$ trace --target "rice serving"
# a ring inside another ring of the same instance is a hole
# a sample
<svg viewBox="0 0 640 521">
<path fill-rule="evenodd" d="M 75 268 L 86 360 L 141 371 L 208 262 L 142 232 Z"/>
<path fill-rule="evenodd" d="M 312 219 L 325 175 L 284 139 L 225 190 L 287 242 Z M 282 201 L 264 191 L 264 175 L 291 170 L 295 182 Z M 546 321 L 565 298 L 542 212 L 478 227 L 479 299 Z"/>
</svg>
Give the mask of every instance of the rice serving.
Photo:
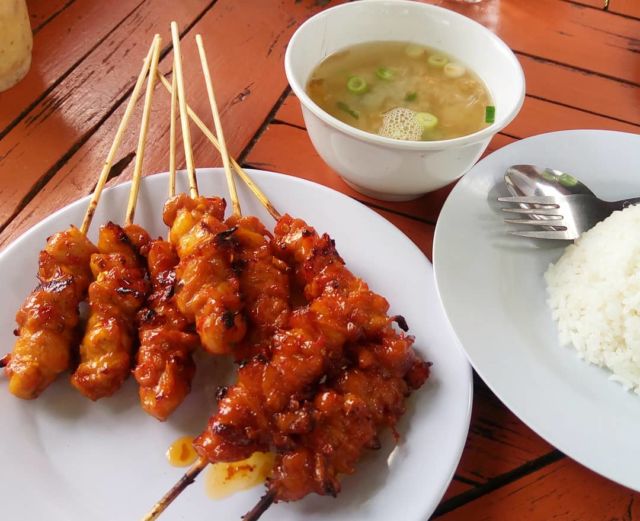
<svg viewBox="0 0 640 521">
<path fill-rule="evenodd" d="M 580 357 L 593 364 L 612 370 L 611 379 L 618 381 L 626 388 L 640 394 L 640 204 L 615 213 L 585 233 L 573 244 L 567 247 L 561 258 L 549 267 L 545 274 L 548 296 L 548 303 L 558 327 L 561 345 L 573 345 Z"/>
</svg>

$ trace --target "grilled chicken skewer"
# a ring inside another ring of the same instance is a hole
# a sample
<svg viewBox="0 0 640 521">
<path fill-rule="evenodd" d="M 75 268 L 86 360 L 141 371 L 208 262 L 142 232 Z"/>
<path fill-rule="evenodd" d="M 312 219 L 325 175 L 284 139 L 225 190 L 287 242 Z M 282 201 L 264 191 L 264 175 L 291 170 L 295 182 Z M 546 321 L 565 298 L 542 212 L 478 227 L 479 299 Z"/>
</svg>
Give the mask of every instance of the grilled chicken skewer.
<svg viewBox="0 0 640 521">
<path fill-rule="evenodd" d="M 3 358 L 6 373 L 9 379 L 9 390 L 19 398 L 34 399 L 63 372 L 69 369 L 73 350 L 78 340 L 79 305 L 86 297 L 88 287 L 91 281 L 90 258 L 98 249 L 85 237 L 99 200 L 135 105 L 144 84 L 144 79 L 149 70 L 156 39 L 155 39 L 146 57 L 99 177 L 80 229 L 73 226 L 48 238 L 47 245 L 39 256 L 38 286 L 24 302 L 17 314 L 17 339 L 11 354 Z"/>
<path fill-rule="evenodd" d="M 203 348 L 213 354 L 228 354 L 241 341 L 246 332 L 246 322 L 242 313 L 242 301 L 239 291 L 239 282 L 231 265 L 231 260 L 237 245 L 233 237 L 234 229 L 229 229 L 217 214 L 219 200 L 200 197 L 190 199 L 184 196 L 177 196 L 167 202 L 163 216 L 165 222 L 171 229 L 169 237 L 178 254 L 180 261 L 176 269 L 177 284 L 176 291 L 176 303 L 181 313 L 195 323 Z M 180 49 L 177 27 L 174 21 L 172 29 L 179 103 L 184 139 L 188 123 L 181 68 Z M 191 156 L 185 149 L 186 157 Z"/>
<path fill-rule="evenodd" d="M 111 395 L 119 389 L 130 372 L 135 341 L 135 321 L 137 312 L 144 304 L 149 288 L 145 256 L 151 239 L 146 231 L 133 223 L 138 192 L 142 175 L 143 159 L 161 43 L 160 37 L 154 39 L 154 43 L 133 175 L 124 228 L 110 222 L 100 229 L 98 244 L 99 253 L 91 255 L 91 269 L 95 278 L 89 287 L 89 317 L 86 330 L 80 348 L 80 362 L 71 379 L 71 384 L 84 395 L 94 401 Z"/>
<path fill-rule="evenodd" d="M 268 356 L 269 342 L 275 330 L 286 325 L 290 312 L 290 295 L 288 266 L 274 256 L 272 236 L 258 218 L 253 216 L 243 216 L 238 197 L 228 151 L 215 96 L 213 84 L 202 38 L 199 34 L 195 37 L 222 160 L 233 209 L 233 214 L 225 223 L 231 229 L 235 229 L 234 238 L 238 245 L 232 263 L 240 281 L 240 290 L 245 302 L 245 315 L 250 326 L 250 333 L 240 345 L 236 346 L 233 355 L 238 362 L 246 361 L 259 354 Z"/>
<path fill-rule="evenodd" d="M 174 297 L 176 279 L 175 272 L 179 259 L 174 247 L 169 241 L 158 239 L 151 242 L 148 254 L 148 270 L 152 285 L 152 291 L 144 308 L 138 313 L 139 347 L 134 375 L 139 385 L 139 396 L 143 410 L 161 421 L 165 420 L 182 402 L 189 393 L 196 368 L 192 353 L 199 345 L 199 337 L 192 330 L 192 325 L 177 308 Z M 171 99 L 169 161 L 169 198 L 175 197 L 176 162 L 175 157 L 176 140 L 175 127 L 177 100 L 177 75 L 174 73 Z M 218 204 L 216 214 L 220 220 L 224 211 L 224 204 Z"/>
<path fill-rule="evenodd" d="M 329 237 L 320 235 L 302 221 L 284 215 L 275 228 L 277 249 L 293 265 L 310 301 L 308 306 L 293 312 L 287 329 L 274 334 L 270 360 L 255 358 L 240 368 L 237 383 L 228 389 L 220 402 L 218 411 L 210 420 L 206 429 L 193 443 L 201 458 L 178 486 L 186 486 L 208 462 L 235 461 L 246 458 L 256 451 L 287 450 L 292 446 L 292 440 L 306 433 L 313 423 L 310 407 L 318 384 L 324 378 L 333 378 L 344 367 L 344 344 L 387 338 L 405 342 L 404 337 L 393 329 L 392 323 L 401 319 L 387 316 L 388 304 L 385 299 L 370 291 L 367 285 L 348 271 Z M 145 519 L 155 519 L 158 514 L 178 494 L 175 487 Z"/>
</svg>

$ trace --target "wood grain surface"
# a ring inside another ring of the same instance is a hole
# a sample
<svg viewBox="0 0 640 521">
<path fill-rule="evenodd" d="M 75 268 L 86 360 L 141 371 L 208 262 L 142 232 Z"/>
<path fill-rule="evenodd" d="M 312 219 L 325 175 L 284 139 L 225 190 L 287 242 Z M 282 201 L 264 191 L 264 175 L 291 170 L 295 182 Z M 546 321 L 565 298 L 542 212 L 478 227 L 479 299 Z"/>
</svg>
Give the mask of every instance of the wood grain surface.
<svg viewBox="0 0 640 521">
<path fill-rule="evenodd" d="M 282 62 L 288 40 L 298 26 L 316 12 L 341 2 L 320 0 L 28 0 L 35 43 L 32 70 L 17 87 L 0 94 L 0 249 L 52 212 L 91 192 L 152 36 L 157 31 L 164 37 L 160 69 L 167 74 L 173 65 L 168 42 L 168 23 L 175 18 L 181 26 L 188 101 L 210 126 L 211 120 L 193 38 L 197 32 L 204 36 L 230 151 L 247 166 L 285 173 L 326 185 L 370 206 L 408 235 L 430 259 L 438 214 L 453 184 L 407 204 L 378 201 L 353 191 L 320 159 L 309 139 L 296 97 L 288 90 Z M 527 97 L 518 118 L 493 139 L 487 153 L 529 136 L 555 130 L 594 128 L 640 132 L 640 0 L 612 0 L 609 12 L 603 12 L 601 0 L 487 0 L 474 4 L 452 0 L 431 1 L 471 17 L 498 34 L 516 53 L 527 78 Z M 557 520 L 604 521 L 640 519 L 640 495 L 590 472 L 552 447 L 519 420 L 475 376 L 475 395 L 470 430 L 462 458 L 449 489 L 433 517 L 448 521 Z M 162 87 L 157 87 L 144 169 L 145 175 L 167 170 L 169 100 Z M 125 136 L 109 185 L 130 179 L 141 112 L 139 105 L 134 112 L 131 131 Z M 220 157 L 193 126 L 194 152 L 197 166 L 220 166 Z M 184 155 L 179 147 L 178 161 L 181 166 Z"/>
</svg>

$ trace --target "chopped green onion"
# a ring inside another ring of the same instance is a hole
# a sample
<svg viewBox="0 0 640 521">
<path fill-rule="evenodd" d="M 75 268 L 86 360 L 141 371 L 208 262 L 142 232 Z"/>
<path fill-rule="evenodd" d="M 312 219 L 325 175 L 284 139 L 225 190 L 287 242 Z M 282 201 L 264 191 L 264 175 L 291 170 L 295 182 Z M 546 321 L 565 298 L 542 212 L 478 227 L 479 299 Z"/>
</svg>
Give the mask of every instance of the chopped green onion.
<svg viewBox="0 0 640 521">
<path fill-rule="evenodd" d="M 418 58 L 422 56 L 424 54 L 425 50 L 423 47 L 415 44 L 410 44 L 405 48 L 405 52 L 409 57 L 414 58 Z"/>
<path fill-rule="evenodd" d="M 338 101 L 337 103 L 337 107 L 351 116 L 356 119 L 359 119 L 359 113 L 351 108 L 348 104 L 342 101 Z"/>
<path fill-rule="evenodd" d="M 485 122 L 490 124 L 495 122 L 495 106 L 486 106 L 485 111 Z"/>
<path fill-rule="evenodd" d="M 577 185 L 578 183 L 578 179 L 568 174 L 564 173 L 560 175 L 558 180 L 560 184 L 566 187 L 573 187 Z"/>
<path fill-rule="evenodd" d="M 389 80 L 393 79 L 393 72 L 389 69 L 385 67 L 381 67 L 376 70 L 376 76 L 381 79 L 385 80 Z"/>
<path fill-rule="evenodd" d="M 430 113 L 426 112 L 420 112 L 415 115 L 415 118 L 418 123 L 424 130 L 428 130 L 432 129 L 436 127 L 438 123 L 438 118 L 434 115 Z"/>
<path fill-rule="evenodd" d="M 358 76 L 353 76 L 348 79 L 347 84 L 347 89 L 351 92 L 355 94 L 362 94 L 366 92 L 368 86 L 365 80 Z"/>
<path fill-rule="evenodd" d="M 445 65 L 443 71 L 446 77 L 454 79 L 458 78 L 464 75 L 466 71 L 465 67 L 458 63 L 450 62 Z"/>
<path fill-rule="evenodd" d="M 441 68 L 445 66 L 448 62 L 448 60 L 445 56 L 436 54 L 434 54 L 429 56 L 428 61 L 429 65 L 430 65 L 437 68 Z"/>
<path fill-rule="evenodd" d="M 544 179 L 550 182 L 557 182 L 558 180 L 558 176 L 552 171 L 548 169 L 542 170 L 541 177 Z"/>
<path fill-rule="evenodd" d="M 414 92 L 408 92 L 405 97 L 404 100 L 408 102 L 416 101 L 417 97 L 417 92 L 413 91 Z"/>
</svg>

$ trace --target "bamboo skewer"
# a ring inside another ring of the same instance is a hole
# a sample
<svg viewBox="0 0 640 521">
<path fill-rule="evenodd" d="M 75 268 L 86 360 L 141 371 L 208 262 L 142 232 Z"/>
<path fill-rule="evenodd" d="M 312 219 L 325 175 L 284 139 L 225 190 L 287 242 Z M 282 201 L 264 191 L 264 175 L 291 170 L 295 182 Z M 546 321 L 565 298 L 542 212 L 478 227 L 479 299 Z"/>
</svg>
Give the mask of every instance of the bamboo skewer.
<svg viewBox="0 0 640 521">
<path fill-rule="evenodd" d="M 177 24 L 174 20 L 171 24 L 171 30 L 174 54 L 174 74 L 176 77 L 176 82 L 183 141 L 186 163 L 190 186 L 190 194 L 193 199 L 198 196 L 197 178 L 196 178 L 187 112 L 185 92 L 183 75 L 179 33 Z"/>
<path fill-rule="evenodd" d="M 145 77 L 149 70 L 156 42 L 160 35 L 156 35 L 147 54 L 121 121 L 102 169 L 97 183 L 85 214 L 80 230 L 84 234 L 86 235 L 98 204 L 99 199 L 112 167 L 113 162 L 120 145 L 134 108 L 136 102 L 143 86 Z"/>
<path fill-rule="evenodd" d="M 236 161 L 230 156 L 230 162 L 236 173 L 245 183 L 254 194 L 259 201 L 266 209 L 273 218 L 277 221 L 282 217 L 266 196 Z M 220 145 L 216 137 L 191 108 L 187 105 L 187 113 L 190 118 L 216 148 L 220 151 Z M 159 74 L 159 79 L 168 92 L 171 93 L 171 85 L 168 80 Z"/>
<path fill-rule="evenodd" d="M 201 35 L 197 34 L 195 38 L 199 53 L 202 68 L 215 127 L 219 145 L 219 150 L 222 158 L 224 169 L 233 209 L 233 214 L 238 217 L 241 216 L 241 209 L 231 168 L 229 155 L 225 140 L 216 99 L 209 67 Z"/>
<path fill-rule="evenodd" d="M 131 187 L 125 217 L 125 225 L 129 225 L 133 223 L 140 184 L 147 135 L 148 131 L 153 94 L 157 73 L 161 42 L 160 35 L 155 35 L 153 42 L 153 50 L 146 92 L 137 148 Z"/>
<path fill-rule="evenodd" d="M 198 475 L 209 463 L 207 460 L 200 458 L 191 466 L 174 486 L 164 495 L 142 519 L 142 521 L 155 521 L 164 511 L 182 492 L 185 488 L 193 483 Z"/>
<path fill-rule="evenodd" d="M 172 78 L 171 107 L 170 112 L 170 131 L 169 154 L 169 197 L 175 196 L 176 174 L 176 122 L 177 100 L 177 76 L 173 73 Z"/>
<path fill-rule="evenodd" d="M 262 515 L 271 505 L 275 499 L 275 493 L 269 490 L 266 494 L 261 497 L 260 499 L 249 512 L 242 517 L 242 521 L 257 521 Z"/>
</svg>

